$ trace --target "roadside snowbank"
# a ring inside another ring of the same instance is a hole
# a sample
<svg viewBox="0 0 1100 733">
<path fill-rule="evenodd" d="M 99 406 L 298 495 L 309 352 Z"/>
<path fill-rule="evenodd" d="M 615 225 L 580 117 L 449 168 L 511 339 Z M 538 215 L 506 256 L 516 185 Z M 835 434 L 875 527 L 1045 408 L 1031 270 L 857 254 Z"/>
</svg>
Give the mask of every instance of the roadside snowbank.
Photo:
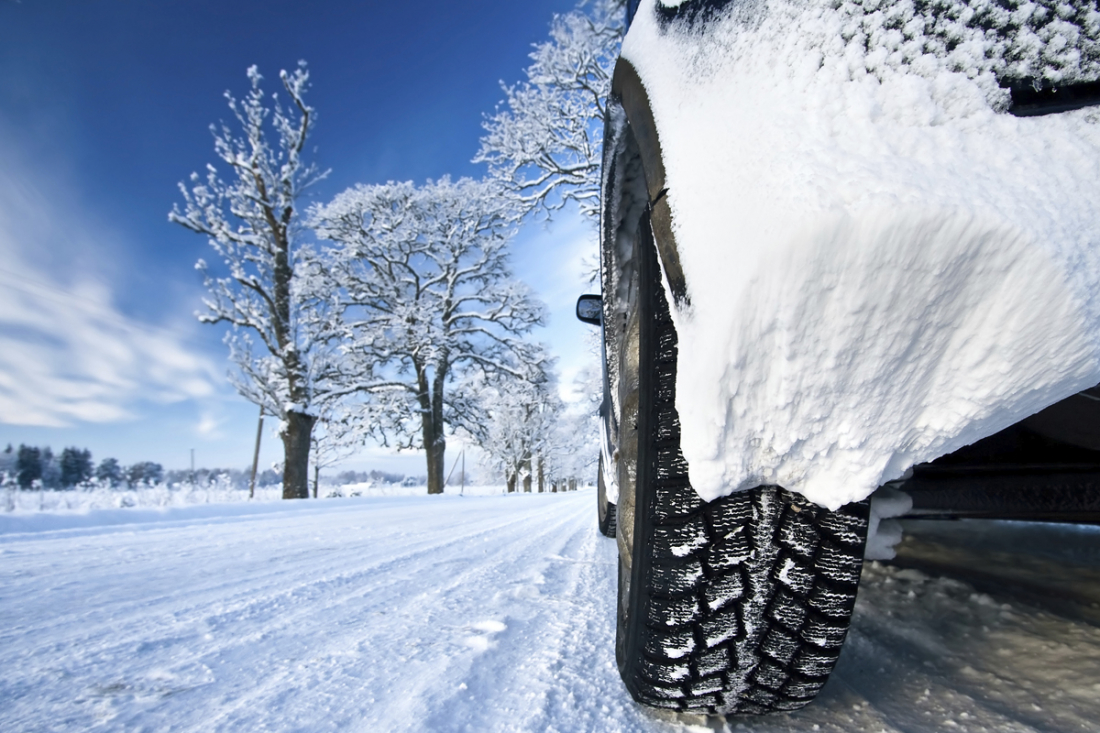
<svg viewBox="0 0 1100 733">
<path fill-rule="evenodd" d="M 24 491 L 10 484 L 0 491 L 0 511 L 14 514 L 47 512 L 64 513 L 83 512 L 105 509 L 155 508 L 250 502 L 248 490 L 237 488 L 226 482 L 215 481 L 205 485 L 173 484 L 160 484 L 141 486 L 130 489 L 104 487 Z M 282 498 L 282 486 L 256 487 L 254 501 L 273 501 Z"/>
<path fill-rule="evenodd" d="M 256 488 L 256 499 L 249 500 L 248 491 L 226 487 L 198 488 L 158 485 L 127 490 L 106 489 L 26 492 L 13 491 L 7 493 L 8 504 L 16 508 L 0 515 L 0 535 L 144 524 L 222 520 L 289 512 L 330 511 L 332 502 L 311 500 L 283 501 L 281 487 Z M 351 506 L 384 498 L 407 497 L 426 497 L 426 487 L 363 483 L 324 488 L 325 499 L 334 499 Z M 507 488 L 500 485 L 446 487 L 444 496 L 492 496 L 504 494 Z"/>
<path fill-rule="evenodd" d="M 637 68 L 651 100 L 665 160 L 668 196 L 691 305 L 673 312 L 680 339 L 677 397 L 684 451 L 696 490 L 706 500 L 761 484 L 779 484 L 831 509 L 866 496 L 916 463 L 931 460 L 1013 424 L 1062 398 L 1100 382 L 1100 119 L 1096 108 L 1031 119 L 1002 114 L 1009 93 L 996 85 L 997 54 L 1021 53 L 1015 64 L 1032 75 L 1069 80 L 1097 70 L 1022 35 L 1017 47 L 996 48 L 976 23 L 953 26 L 954 46 L 921 35 L 919 12 L 907 1 L 864 15 L 856 3 L 765 1 L 730 5 L 732 11 L 703 31 L 689 23 L 662 23 L 648 0 L 624 41 L 623 54 Z"/>
<path fill-rule="evenodd" d="M 254 516 L 315 510 L 331 509 L 331 502 L 291 501 L 265 500 L 172 506 L 137 508 L 106 508 L 64 512 L 32 512 L 0 514 L 0 538 L 7 535 L 116 527 L 126 525 L 154 525 L 195 522 L 214 524 L 221 520 L 235 520 Z"/>
</svg>

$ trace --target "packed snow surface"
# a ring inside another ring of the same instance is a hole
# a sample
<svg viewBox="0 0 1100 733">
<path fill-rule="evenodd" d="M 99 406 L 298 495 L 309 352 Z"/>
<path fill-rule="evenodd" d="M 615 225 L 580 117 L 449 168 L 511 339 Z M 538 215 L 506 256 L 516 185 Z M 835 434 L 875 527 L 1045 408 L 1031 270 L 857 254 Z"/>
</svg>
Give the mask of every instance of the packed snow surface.
<svg viewBox="0 0 1100 733">
<path fill-rule="evenodd" d="M 1091 731 L 1100 717 L 1100 534 L 1096 529 L 1023 524 L 909 522 L 896 561 L 866 567 L 849 639 L 832 678 L 816 702 L 801 712 L 764 718 L 707 719 L 656 713 L 635 706 L 619 679 L 614 663 L 616 544 L 596 532 L 593 491 L 565 494 L 474 497 L 385 497 L 222 505 L 172 508 L 157 515 L 137 509 L 87 513 L 80 528 L 67 524 L 72 515 L 41 514 L 32 532 L 12 515 L 0 515 L 0 731 L 434 731 L 687 732 L 754 730 L 759 733 L 885 731 L 889 733 Z M 134 513 L 128 524 L 95 524 L 124 511 Z"/>
<path fill-rule="evenodd" d="M 1013 424 L 1062 398 L 1100 382 L 1100 115 L 1096 108 L 1028 119 L 1007 115 L 1008 91 L 998 86 L 998 74 L 1062 83 L 1096 78 L 1100 15 L 1092 5 L 987 3 L 885 4 L 824 0 L 733 3 L 709 23 L 662 19 L 655 0 L 645 0 L 624 42 L 623 54 L 637 69 L 651 101 L 664 157 L 669 204 L 690 302 L 672 313 L 680 336 L 677 396 L 684 452 L 696 490 L 705 500 L 760 484 L 779 484 L 831 508 L 866 496 L 916 463 L 931 460 Z M 952 7 L 939 21 L 920 15 L 932 7 Z M 988 28 L 999 23 L 1010 29 L 1008 42 Z"/>
</svg>

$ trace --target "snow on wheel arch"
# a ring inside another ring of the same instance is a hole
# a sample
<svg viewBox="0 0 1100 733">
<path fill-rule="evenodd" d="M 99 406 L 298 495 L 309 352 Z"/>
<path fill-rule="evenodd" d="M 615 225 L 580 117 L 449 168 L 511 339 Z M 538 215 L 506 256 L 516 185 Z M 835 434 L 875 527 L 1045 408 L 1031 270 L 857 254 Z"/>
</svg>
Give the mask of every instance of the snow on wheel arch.
<svg viewBox="0 0 1100 733">
<path fill-rule="evenodd" d="M 673 225 L 691 304 L 672 313 L 680 336 L 677 403 L 682 425 L 682 446 L 696 490 L 707 500 L 756 485 L 777 483 L 831 509 L 862 498 L 909 468 L 990 435 L 1100 380 L 1100 163 L 1100 114 L 1094 108 L 1034 119 L 1004 115 L 1005 96 L 988 68 L 929 52 L 892 62 L 890 41 L 852 32 L 850 8 L 824 3 L 761 2 L 751 18 L 730 12 L 703 29 L 661 24 L 650 0 L 637 13 L 622 54 L 636 68 L 648 94 L 661 143 Z"/>
</svg>

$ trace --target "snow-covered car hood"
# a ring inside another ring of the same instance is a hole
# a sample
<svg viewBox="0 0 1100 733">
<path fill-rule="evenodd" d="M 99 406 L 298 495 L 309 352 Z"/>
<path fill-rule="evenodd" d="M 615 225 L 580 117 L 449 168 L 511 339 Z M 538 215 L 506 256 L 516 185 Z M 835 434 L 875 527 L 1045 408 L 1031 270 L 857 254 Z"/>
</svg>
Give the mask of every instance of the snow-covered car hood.
<svg viewBox="0 0 1100 733">
<path fill-rule="evenodd" d="M 685 1 L 643 0 L 622 48 L 647 90 L 660 140 L 675 236 L 690 300 L 673 313 L 680 338 L 677 395 L 684 452 L 695 488 L 705 500 L 761 484 L 779 484 L 831 509 L 864 497 L 913 466 L 972 443 L 1100 381 L 1100 107 L 1029 119 L 1005 114 L 1010 95 L 997 81 L 1008 75 L 1060 83 L 1098 77 L 1100 15 L 1093 7 L 1037 24 L 1027 19 L 1045 8 L 1029 3 L 1016 10 L 958 3 L 956 21 L 923 18 L 910 1 L 887 4 L 774 0 L 727 4 L 704 22 Z M 985 27 L 1002 21 L 1016 28 L 1008 42 Z"/>
</svg>

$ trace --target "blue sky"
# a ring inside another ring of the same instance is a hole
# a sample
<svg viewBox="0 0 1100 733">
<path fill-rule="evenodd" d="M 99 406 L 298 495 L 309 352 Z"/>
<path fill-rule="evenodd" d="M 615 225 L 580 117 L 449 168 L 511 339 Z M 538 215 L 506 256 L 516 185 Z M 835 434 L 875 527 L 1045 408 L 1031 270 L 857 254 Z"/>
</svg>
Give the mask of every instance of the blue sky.
<svg viewBox="0 0 1100 733">
<path fill-rule="evenodd" d="M 354 183 L 484 174 L 470 160 L 477 150 L 482 118 L 502 97 L 498 81 L 519 81 L 532 43 L 545 40 L 551 16 L 571 10 L 575 0 L 404 0 L 400 2 L 330 2 L 167 0 L 0 0 L 0 443 L 90 447 L 96 460 L 112 455 L 124 463 L 150 459 L 171 468 L 184 468 L 194 447 L 199 466 L 245 466 L 250 460 L 257 408 L 237 396 L 224 378 L 228 365 L 220 327 L 200 326 L 193 317 L 203 295 L 194 260 L 213 255 L 203 238 L 167 223 L 167 211 L 180 199 L 176 184 L 214 159 L 209 124 L 229 117 L 222 92 L 246 93 L 246 67 L 256 63 L 274 92 L 280 70 L 308 60 L 314 85 L 308 99 L 318 111 L 315 160 L 333 172 L 312 194 L 321 202 Z M 571 318 L 572 301 L 583 288 L 580 259 L 596 249 L 595 234 L 588 224 L 565 212 L 549 224 L 528 224 L 516 243 L 516 270 L 551 308 L 551 326 L 538 335 L 559 353 L 565 383 L 585 360 L 584 327 Z M 421 457 L 391 457 L 372 449 L 349 465 L 423 473 Z M 267 465 L 281 457 L 277 439 L 268 432 L 262 460 Z"/>
</svg>

